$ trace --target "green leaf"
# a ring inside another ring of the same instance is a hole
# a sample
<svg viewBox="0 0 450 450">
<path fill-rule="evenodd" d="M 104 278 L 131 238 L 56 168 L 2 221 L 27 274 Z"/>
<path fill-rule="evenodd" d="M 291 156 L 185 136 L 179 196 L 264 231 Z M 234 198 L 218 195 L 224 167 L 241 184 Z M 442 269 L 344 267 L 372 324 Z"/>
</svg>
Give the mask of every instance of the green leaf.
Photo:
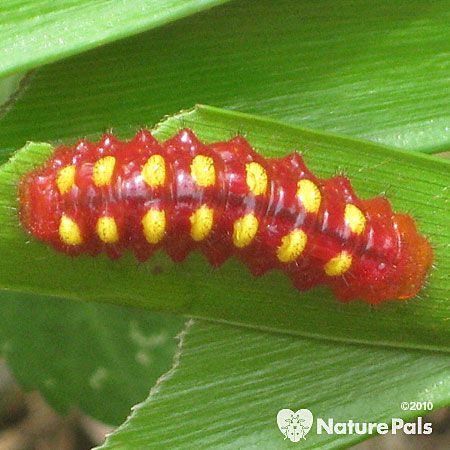
<svg viewBox="0 0 450 450">
<path fill-rule="evenodd" d="M 0 27 L 0 77 L 30 69 L 98 46 L 128 36 L 168 23 L 227 1 L 225 0 L 129 0 L 125 2 L 106 0 L 91 2 L 83 0 L 60 0 L 56 2 L 51 0 L 3 0 L 0 9 L 1 20 Z"/>
<path fill-rule="evenodd" d="M 102 304 L 86 304 L 58 298 L 49 298 L 41 296 L 1 292 L 0 301 L 0 347 L 17 380 L 28 390 L 38 389 L 57 410 L 66 414 L 74 407 L 79 407 L 85 412 L 109 424 L 117 424 L 123 421 L 132 405 L 146 396 L 152 384 L 171 367 L 176 344 L 174 337 L 180 330 L 184 322 L 181 318 Z"/>
<path fill-rule="evenodd" d="M 319 288 L 306 292 L 297 292 L 283 274 L 276 272 L 254 279 L 236 260 L 230 260 L 220 269 L 212 270 L 200 254 L 192 254 L 183 264 L 174 264 L 161 252 L 144 264 L 137 264 L 130 254 L 117 261 L 110 261 L 105 256 L 70 258 L 27 236 L 19 225 L 16 212 L 16 187 L 20 174 L 43 161 L 53 150 L 48 144 L 29 144 L 0 170 L 0 197 L 3 202 L 0 211 L 1 232 L 0 249 L 0 287 L 94 301 L 103 301 L 204 318 L 286 333 L 378 345 L 442 350 L 448 352 L 450 343 L 448 321 L 450 306 L 448 301 L 449 281 L 447 276 L 450 264 L 447 250 L 450 234 L 448 226 L 448 177 L 449 161 L 387 148 L 368 142 L 352 140 L 288 126 L 261 118 L 204 107 L 168 119 L 160 124 L 155 134 L 160 139 L 167 138 L 182 126 L 189 126 L 206 142 L 228 138 L 239 128 L 257 150 L 269 156 L 282 156 L 295 149 L 304 151 L 307 165 L 320 176 L 332 176 L 338 167 L 344 167 L 357 192 L 363 197 L 374 196 L 387 189 L 395 209 L 410 212 L 417 218 L 421 229 L 430 239 L 435 248 L 436 268 L 432 270 L 429 282 L 419 298 L 406 302 L 392 302 L 373 309 L 361 302 L 342 304 L 336 301 L 326 288 Z"/>
<path fill-rule="evenodd" d="M 149 448 L 284 449 L 296 446 L 285 441 L 277 426 L 276 417 L 279 410 L 286 408 L 296 411 L 301 408 L 311 409 L 315 420 L 311 431 L 299 445 L 303 449 L 315 449 L 345 448 L 369 436 L 316 434 L 317 418 L 333 418 L 335 422 L 387 422 L 390 426 L 392 418 L 412 419 L 423 412 L 406 412 L 401 410 L 401 402 L 418 401 L 432 401 L 436 409 L 449 403 L 450 381 L 447 355 L 400 349 L 387 349 L 338 343 L 332 345 L 315 340 L 273 335 L 232 327 L 195 322 L 185 335 L 180 358 L 175 367 L 153 389 L 148 399 L 134 408 L 132 416 L 99 448 L 103 450 Z"/>
<path fill-rule="evenodd" d="M 262 0 L 257 2 L 236 1 L 127 40 L 87 53 L 44 69 L 35 74 L 30 87 L 0 124 L 0 141 L 2 148 L 11 151 L 22 146 L 28 140 L 49 142 L 62 140 L 69 141 L 110 128 L 128 133 L 143 125 L 151 125 L 164 116 L 201 103 L 272 117 L 287 123 L 361 137 L 410 150 L 433 151 L 449 148 L 450 92 L 448 88 L 450 28 L 450 9 L 446 0 L 425 3 L 421 0 L 374 0 L 302 2 Z M 90 2 L 85 9 L 98 8 L 98 2 Z M 110 10 L 102 8 L 101 20 Z M 77 33 L 83 35 L 75 19 Z M 21 57 L 21 52 L 14 52 L 14 57 Z M 128 1 L 125 8 L 133 11 Z"/>
<path fill-rule="evenodd" d="M 8 105 L 9 100 L 18 89 L 21 78 L 22 80 L 22 75 L 21 74 L 10 76 L 6 78 L 0 79 L 0 115 L 4 112 Z"/>
</svg>

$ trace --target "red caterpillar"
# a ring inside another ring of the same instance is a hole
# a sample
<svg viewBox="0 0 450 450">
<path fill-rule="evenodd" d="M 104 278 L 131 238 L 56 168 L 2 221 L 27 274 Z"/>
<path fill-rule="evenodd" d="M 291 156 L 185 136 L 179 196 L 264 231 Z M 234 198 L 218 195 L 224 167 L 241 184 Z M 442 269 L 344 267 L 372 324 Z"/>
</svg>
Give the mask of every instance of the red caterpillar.
<svg viewBox="0 0 450 450">
<path fill-rule="evenodd" d="M 284 270 L 298 289 L 305 290 L 323 282 L 331 287 L 336 297 L 342 301 L 361 299 L 374 304 L 390 299 L 406 299 L 418 294 L 432 261 L 432 250 L 427 240 L 418 234 L 413 220 L 408 215 L 394 214 L 388 201 L 380 197 L 362 201 L 355 195 L 347 178 L 340 176 L 326 180 L 317 178 L 305 167 L 302 157 L 295 153 L 280 159 L 267 159 L 255 152 L 243 137 L 207 145 L 200 142 L 191 130 L 185 129 L 164 143 L 158 143 L 147 130 L 140 131 L 130 142 L 121 142 L 106 134 L 98 145 L 82 140 L 74 148 L 58 147 L 46 165 L 24 176 L 19 185 L 20 217 L 23 226 L 37 238 L 50 243 L 58 250 L 73 255 L 84 253 L 95 255 L 104 250 L 112 258 L 119 257 L 126 248 L 132 249 L 138 259 L 144 261 L 158 248 L 163 248 L 174 261 L 182 261 L 191 250 L 199 249 L 215 267 L 234 254 L 257 276 L 274 267 Z"/>
</svg>

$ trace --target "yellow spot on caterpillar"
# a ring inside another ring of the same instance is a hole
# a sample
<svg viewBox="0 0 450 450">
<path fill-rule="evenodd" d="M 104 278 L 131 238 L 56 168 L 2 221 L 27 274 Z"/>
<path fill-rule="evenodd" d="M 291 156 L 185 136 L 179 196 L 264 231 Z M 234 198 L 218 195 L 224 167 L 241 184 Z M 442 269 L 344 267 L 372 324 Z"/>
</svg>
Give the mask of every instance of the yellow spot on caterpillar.
<svg viewBox="0 0 450 450">
<path fill-rule="evenodd" d="M 165 212 L 154 208 L 150 208 L 147 212 L 142 219 L 143 232 L 146 239 L 148 243 L 152 244 L 156 244 L 162 240 L 164 236 L 165 232 L 166 224 L 166 219 Z"/>
<path fill-rule="evenodd" d="M 77 223 L 73 220 L 64 214 L 63 214 L 60 221 L 59 228 L 59 235 L 62 242 L 68 245 L 80 245 L 83 241 L 79 227 Z"/>
<path fill-rule="evenodd" d="M 254 238 L 258 230 L 259 224 L 258 220 L 255 215 L 250 213 L 238 219 L 234 222 L 233 233 L 233 242 L 236 247 L 241 248 L 248 246 Z"/>
<path fill-rule="evenodd" d="M 197 155 L 193 160 L 191 164 L 191 176 L 199 186 L 206 187 L 214 185 L 216 177 L 214 163 L 212 158 L 207 156 L 201 155 Z"/>
<path fill-rule="evenodd" d="M 311 181 L 306 179 L 302 179 L 297 184 L 297 195 L 301 200 L 305 208 L 308 213 L 317 213 L 320 207 L 321 201 L 321 194 L 319 188 Z"/>
<path fill-rule="evenodd" d="M 336 256 L 332 258 L 326 263 L 324 267 L 325 273 L 329 276 L 339 276 L 343 274 L 348 271 L 351 266 L 352 262 L 352 257 L 347 251 L 343 251 Z"/>
<path fill-rule="evenodd" d="M 192 239 L 196 241 L 200 241 L 206 238 L 210 232 L 212 228 L 213 224 L 213 219 L 214 213 L 212 209 L 205 205 L 201 205 L 190 217 L 191 227 L 191 235 Z"/>
<path fill-rule="evenodd" d="M 96 231 L 98 236 L 104 243 L 111 244 L 116 243 L 119 239 L 119 235 L 118 228 L 116 222 L 113 217 L 108 217 L 100 217 L 97 222 L 96 227 Z"/>
<path fill-rule="evenodd" d="M 155 154 L 150 157 L 145 164 L 142 169 L 141 173 L 144 180 L 148 185 L 152 187 L 163 186 L 165 182 L 166 174 L 165 161 L 163 157 L 159 154 Z"/>
<path fill-rule="evenodd" d="M 71 190 L 75 183 L 75 171 L 76 169 L 74 165 L 69 165 L 59 170 L 56 181 L 57 186 L 61 194 L 63 194 Z"/>
<path fill-rule="evenodd" d="M 107 156 L 98 160 L 95 164 L 93 170 L 93 180 L 95 185 L 99 187 L 108 185 L 111 181 L 115 165 L 116 159 L 112 156 Z"/>
<path fill-rule="evenodd" d="M 295 261 L 301 254 L 303 252 L 307 242 L 307 235 L 303 230 L 299 229 L 295 229 L 288 234 L 283 237 L 280 245 L 277 250 L 277 256 L 280 261 L 286 263 Z"/>
<path fill-rule="evenodd" d="M 265 194 L 267 189 L 268 179 L 267 174 L 265 170 L 260 164 L 255 162 L 250 163 L 246 164 L 246 181 L 247 185 L 252 193 L 256 195 L 260 195 Z"/>
<path fill-rule="evenodd" d="M 364 215 L 361 210 L 352 204 L 347 204 L 345 208 L 345 214 L 344 212 L 345 221 L 353 233 L 357 234 L 361 234 L 365 229 L 366 219 Z"/>
</svg>

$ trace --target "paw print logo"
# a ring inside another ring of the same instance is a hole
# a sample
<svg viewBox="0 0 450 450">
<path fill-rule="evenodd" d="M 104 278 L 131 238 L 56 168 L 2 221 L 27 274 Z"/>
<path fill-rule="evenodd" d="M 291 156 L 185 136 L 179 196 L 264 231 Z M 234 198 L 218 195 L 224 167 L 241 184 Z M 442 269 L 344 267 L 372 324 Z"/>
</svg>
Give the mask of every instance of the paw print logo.
<svg viewBox="0 0 450 450">
<path fill-rule="evenodd" d="M 301 409 L 295 412 L 289 409 L 281 409 L 277 415 L 277 423 L 280 430 L 286 439 L 288 439 L 293 442 L 298 442 L 305 439 L 312 426 L 313 420 L 313 414 L 307 409 Z"/>
</svg>

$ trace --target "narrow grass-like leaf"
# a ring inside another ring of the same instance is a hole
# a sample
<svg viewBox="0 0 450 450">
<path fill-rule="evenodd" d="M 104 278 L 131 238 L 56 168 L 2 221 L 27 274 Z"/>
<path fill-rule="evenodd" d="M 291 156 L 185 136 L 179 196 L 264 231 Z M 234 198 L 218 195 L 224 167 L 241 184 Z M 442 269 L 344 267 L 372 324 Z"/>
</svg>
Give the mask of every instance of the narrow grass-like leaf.
<svg viewBox="0 0 450 450">
<path fill-rule="evenodd" d="M 252 145 L 266 155 L 281 156 L 295 149 L 303 151 L 308 166 L 321 176 L 332 176 L 339 167 L 344 168 L 361 197 L 374 196 L 387 189 L 395 209 L 412 213 L 434 246 L 436 266 L 420 298 L 405 302 L 392 302 L 373 309 L 361 302 L 345 305 L 337 302 L 326 288 L 320 288 L 304 293 L 295 290 L 284 276 L 276 271 L 255 280 L 236 260 L 230 260 L 221 269 L 212 269 L 200 254 L 192 254 L 183 264 L 174 264 L 163 254 L 156 255 L 147 263 L 139 265 L 129 253 L 119 261 L 110 261 L 105 256 L 69 258 L 30 238 L 20 227 L 17 217 L 16 187 L 20 174 L 43 161 L 52 152 L 52 146 L 43 144 L 29 144 L 0 170 L 0 220 L 3 225 L 0 243 L 0 287 L 88 300 L 102 301 L 188 315 L 299 335 L 391 346 L 449 350 L 450 332 L 448 325 L 450 306 L 448 300 L 449 278 L 448 181 L 449 161 L 387 148 L 378 145 L 300 129 L 260 118 L 201 106 L 194 110 L 168 119 L 160 124 L 155 134 L 160 139 L 169 137 L 182 126 L 190 126 L 207 142 L 228 138 L 238 130 L 244 133 Z"/>
<path fill-rule="evenodd" d="M 148 399 L 136 407 L 130 419 L 99 448 L 103 450 L 125 450 L 150 448 L 243 449 L 287 449 L 296 447 L 304 449 L 324 449 L 345 448 L 371 435 L 345 434 L 317 434 L 316 427 L 319 416 L 326 421 L 331 418 L 336 422 L 386 422 L 390 427 L 392 418 L 402 418 L 406 421 L 425 413 L 418 411 L 402 411 L 401 402 L 419 401 L 433 402 L 435 409 L 450 403 L 450 375 L 447 355 L 401 349 L 387 349 L 338 343 L 333 345 L 317 341 L 262 333 L 220 325 L 194 323 L 185 336 L 180 359 L 174 370 L 167 374 L 152 391 Z M 306 439 L 294 444 L 284 438 L 276 425 L 277 412 L 285 407 L 296 411 L 302 408 L 310 409 L 314 416 L 313 426 Z"/>
<path fill-rule="evenodd" d="M 6 75 L 24 71 L 103 44 L 153 28 L 157 27 L 224 2 L 227 0 L 130 0 L 123 2 L 112 0 L 102 0 L 93 2 L 82 0 L 2 0 L 0 7 L 0 56 L 0 78 Z"/>
<path fill-rule="evenodd" d="M 448 149 L 450 140 L 450 98 L 449 79 L 450 9 L 446 0 L 438 0 L 426 4 L 421 0 L 381 0 L 305 1 L 239 0 L 228 4 L 57 64 L 36 73 L 29 88 L 0 124 L 0 148 L 10 150 L 23 146 L 27 140 L 42 141 L 70 140 L 111 128 L 127 132 L 143 125 L 151 125 L 165 115 L 202 103 L 272 117 L 287 123 L 361 137 L 410 150 L 432 151 Z M 88 8 L 96 8 L 94 1 Z M 12 57 L 21 57 L 17 51 Z"/>
</svg>

